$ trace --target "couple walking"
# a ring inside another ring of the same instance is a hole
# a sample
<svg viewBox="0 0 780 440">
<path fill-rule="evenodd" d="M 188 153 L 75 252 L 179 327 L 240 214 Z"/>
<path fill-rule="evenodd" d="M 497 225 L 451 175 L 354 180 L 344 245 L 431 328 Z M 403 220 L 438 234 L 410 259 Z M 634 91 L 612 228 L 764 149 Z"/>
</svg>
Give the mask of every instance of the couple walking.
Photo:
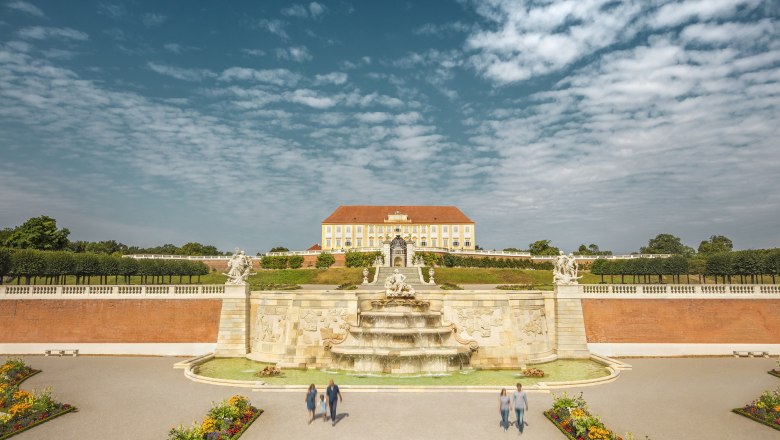
<svg viewBox="0 0 780 440">
<path fill-rule="evenodd" d="M 319 398 L 320 409 L 324 421 L 327 421 L 327 409 L 330 408 L 330 417 L 333 427 L 336 423 L 336 410 L 338 401 L 343 400 L 338 385 L 331 379 L 324 395 L 320 395 Z M 309 418 L 308 423 L 311 424 L 315 417 L 316 404 L 318 393 L 314 384 L 311 384 L 308 390 L 305 401 L 307 405 L 307 409 L 309 413 Z"/>
<path fill-rule="evenodd" d="M 505 432 L 508 430 L 509 424 L 509 413 L 512 408 L 514 408 L 517 420 L 516 424 L 520 433 L 523 433 L 524 423 L 524 412 L 528 410 L 528 406 L 526 394 L 522 389 L 522 385 L 517 382 L 517 390 L 513 392 L 511 398 L 507 394 L 506 388 L 502 388 L 499 398 L 499 410 L 502 420 L 501 424 Z"/>
</svg>

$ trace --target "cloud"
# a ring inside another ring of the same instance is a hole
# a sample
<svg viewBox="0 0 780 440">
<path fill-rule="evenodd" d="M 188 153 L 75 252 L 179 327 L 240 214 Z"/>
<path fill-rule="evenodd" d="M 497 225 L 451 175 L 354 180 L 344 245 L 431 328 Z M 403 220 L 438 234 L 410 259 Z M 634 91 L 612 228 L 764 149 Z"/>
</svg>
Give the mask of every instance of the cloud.
<svg viewBox="0 0 780 440">
<path fill-rule="evenodd" d="M 267 69 L 261 70 L 239 67 L 232 67 L 223 71 L 219 77 L 219 81 L 254 81 L 272 84 L 279 86 L 294 86 L 302 79 L 301 75 L 290 71 L 286 69 Z"/>
<path fill-rule="evenodd" d="M 125 8 L 123 4 L 103 3 L 98 3 L 98 13 L 109 17 L 113 19 L 122 19 L 126 18 L 129 14 Z"/>
<path fill-rule="evenodd" d="M 277 48 L 275 52 L 278 59 L 286 60 L 290 60 L 296 62 L 302 62 L 310 60 L 313 58 L 310 53 L 308 49 L 304 46 L 294 46 L 287 48 Z"/>
<path fill-rule="evenodd" d="M 35 26 L 23 28 L 18 31 L 18 35 L 22 38 L 39 40 L 50 39 L 69 40 L 84 41 L 88 39 L 88 34 L 71 28 L 60 28 Z"/>
<path fill-rule="evenodd" d="M 412 31 L 413 34 L 418 35 L 424 35 L 447 36 L 459 33 L 466 33 L 472 31 L 475 26 L 468 24 L 459 21 L 457 22 L 445 23 L 441 24 L 427 23 L 420 27 Z"/>
<path fill-rule="evenodd" d="M 348 78 L 348 74 L 341 72 L 333 72 L 326 74 L 319 74 L 315 75 L 315 85 L 330 84 L 340 85 L 345 83 Z"/>
<path fill-rule="evenodd" d="M 194 82 L 201 81 L 207 78 L 213 78 L 217 76 L 214 72 L 204 69 L 184 68 L 151 62 L 147 62 L 147 67 L 153 71 L 162 75 L 168 76 L 180 80 Z"/>
<path fill-rule="evenodd" d="M 259 49 L 240 49 L 242 50 L 240 51 L 249 56 L 264 56 L 266 55 L 266 51 Z"/>
<path fill-rule="evenodd" d="M 160 26 L 167 20 L 167 16 L 163 14 L 155 13 L 146 13 L 141 17 L 141 21 L 145 27 L 155 27 Z"/>
<path fill-rule="evenodd" d="M 6 4 L 6 7 L 38 17 L 44 17 L 45 15 L 41 9 L 34 5 L 30 3 L 23 1 L 13 1 Z"/>
<path fill-rule="evenodd" d="M 281 11 L 282 15 L 289 16 L 289 17 L 308 18 L 308 12 L 307 8 L 303 5 L 299 4 L 295 4 Z"/>
<path fill-rule="evenodd" d="M 284 40 L 287 40 L 289 37 L 285 29 L 287 23 L 281 20 L 276 19 L 270 20 L 266 19 L 262 19 L 257 23 L 258 27 L 270 33 L 278 36 Z"/>
<path fill-rule="evenodd" d="M 610 0 L 572 0 L 540 4 L 502 0 L 488 0 L 477 3 L 477 12 L 493 25 L 496 29 L 480 29 L 467 36 L 466 49 L 475 53 L 470 58 L 471 65 L 483 77 L 501 84 L 511 83 L 561 70 L 567 67 L 600 49 L 610 46 L 633 30 L 630 26 L 642 9 L 638 0 L 616 3 Z"/>
<path fill-rule="evenodd" d="M 321 15 L 325 13 L 328 9 L 323 5 L 319 3 L 315 2 L 311 2 L 309 5 L 309 12 L 312 18 L 317 18 Z"/>
<path fill-rule="evenodd" d="M 760 0 L 695 0 L 691 1 L 674 1 L 666 4 L 659 8 L 655 15 L 650 19 L 650 23 L 653 27 L 658 28 L 676 26 L 695 19 L 706 20 L 732 15 L 737 10 L 741 8 L 753 9 L 762 3 Z"/>
<path fill-rule="evenodd" d="M 777 25 L 768 19 L 764 19 L 757 22 L 751 23 L 736 23 L 732 22 L 722 23 L 700 23 L 692 24 L 683 29 L 680 35 L 681 39 L 688 42 L 707 44 L 728 44 L 740 40 L 755 43 L 757 39 L 764 37 L 771 38 L 771 35 L 777 35 Z"/>
<path fill-rule="evenodd" d="M 335 106 L 339 101 L 337 98 L 331 97 L 309 89 L 299 89 L 288 95 L 290 102 L 302 104 L 317 109 L 323 109 Z"/>
<path fill-rule="evenodd" d="M 178 54 L 182 52 L 182 47 L 180 44 L 176 43 L 168 43 L 163 46 L 165 50 Z"/>
</svg>

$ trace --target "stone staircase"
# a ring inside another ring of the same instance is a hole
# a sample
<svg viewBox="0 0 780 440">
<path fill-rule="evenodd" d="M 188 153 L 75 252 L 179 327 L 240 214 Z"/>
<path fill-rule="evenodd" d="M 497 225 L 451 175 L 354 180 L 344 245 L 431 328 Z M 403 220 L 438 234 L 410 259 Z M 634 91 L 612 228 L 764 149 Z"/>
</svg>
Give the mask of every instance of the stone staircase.
<svg viewBox="0 0 780 440">
<path fill-rule="evenodd" d="M 417 267 L 379 267 L 379 273 L 377 279 L 377 285 L 384 285 L 385 279 L 393 273 L 396 268 L 400 273 L 406 276 L 406 283 L 416 290 L 432 287 L 421 282 L 419 268 Z"/>
</svg>

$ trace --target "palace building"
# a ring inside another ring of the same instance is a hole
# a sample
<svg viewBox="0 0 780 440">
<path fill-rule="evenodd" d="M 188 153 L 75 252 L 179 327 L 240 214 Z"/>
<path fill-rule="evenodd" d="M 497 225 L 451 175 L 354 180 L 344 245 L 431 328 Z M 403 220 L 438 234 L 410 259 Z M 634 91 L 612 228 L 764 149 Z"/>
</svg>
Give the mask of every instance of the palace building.
<svg viewBox="0 0 780 440">
<path fill-rule="evenodd" d="M 427 248 L 475 250 L 475 223 L 455 206 L 379 206 L 357 205 L 354 206 L 340 206 L 322 222 L 322 250 L 327 251 L 367 248 L 381 248 L 383 243 L 392 240 L 398 236 L 411 243 L 421 252 Z"/>
</svg>

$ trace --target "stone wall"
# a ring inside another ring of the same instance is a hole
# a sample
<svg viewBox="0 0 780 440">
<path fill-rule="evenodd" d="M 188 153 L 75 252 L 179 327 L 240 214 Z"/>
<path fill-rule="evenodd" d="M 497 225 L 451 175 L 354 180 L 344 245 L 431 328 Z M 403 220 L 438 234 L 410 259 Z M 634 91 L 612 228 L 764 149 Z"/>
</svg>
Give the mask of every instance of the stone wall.
<svg viewBox="0 0 780 440">
<path fill-rule="evenodd" d="M 0 300 L 0 343 L 207 343 L 216 343 L 222 301 L 218 299 L 186 299 L 180 300 L 158 299 L 146 300 L 124 299 L 94 299 L 82 300 Z"/>
<path fill-rule="evenodd" d="M 654 343 L 780 344 L 780 299 L 637 299 L 581 299 L 588 343 Z"/>
</svg>

